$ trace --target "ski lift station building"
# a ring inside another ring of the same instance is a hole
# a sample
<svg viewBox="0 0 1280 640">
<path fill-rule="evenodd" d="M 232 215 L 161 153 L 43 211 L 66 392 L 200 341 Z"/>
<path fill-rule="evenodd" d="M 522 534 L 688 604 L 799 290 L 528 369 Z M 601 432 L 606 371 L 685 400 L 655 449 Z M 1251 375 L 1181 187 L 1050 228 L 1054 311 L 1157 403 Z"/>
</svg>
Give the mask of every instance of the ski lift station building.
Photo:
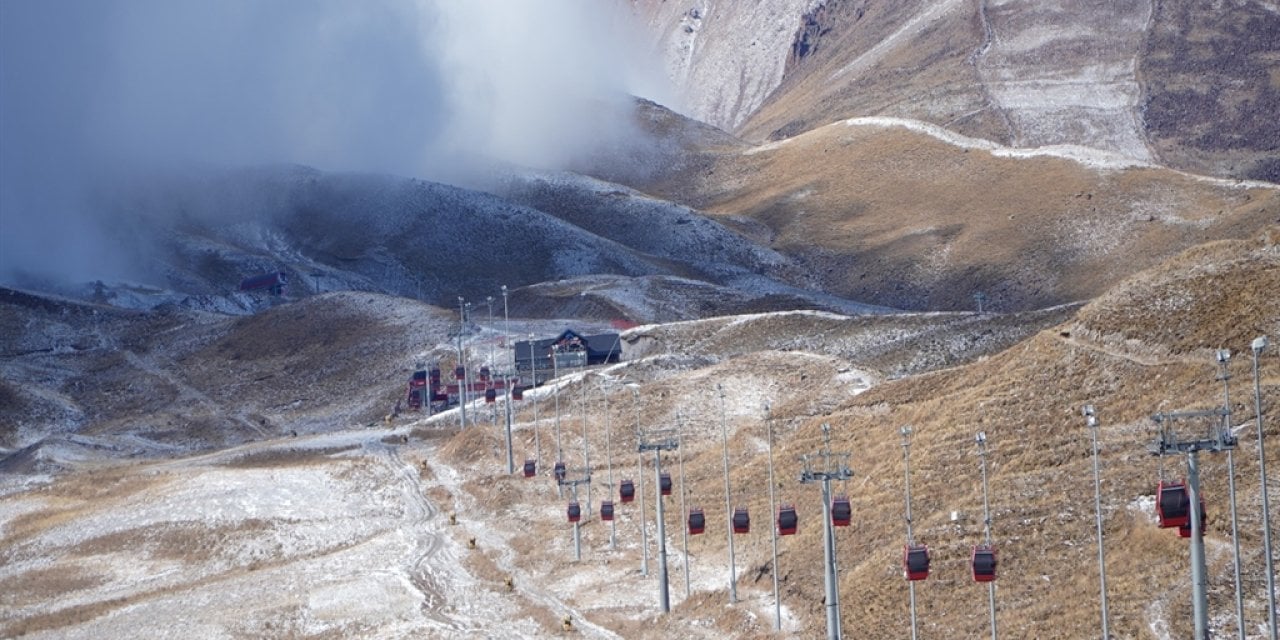
<svg viewBox="0 0 1280 640">
<path fill-rule="evenodd" d="M 565 370 L 620 361 L 622 347 L 619 333 L 584 335 L 567 328 L 560 335 L 550 338 L 515 342 L 513 347 L 517 372 L 528 372 L 536 384 L 551 378 L 557 370 Z"/>
</svg>

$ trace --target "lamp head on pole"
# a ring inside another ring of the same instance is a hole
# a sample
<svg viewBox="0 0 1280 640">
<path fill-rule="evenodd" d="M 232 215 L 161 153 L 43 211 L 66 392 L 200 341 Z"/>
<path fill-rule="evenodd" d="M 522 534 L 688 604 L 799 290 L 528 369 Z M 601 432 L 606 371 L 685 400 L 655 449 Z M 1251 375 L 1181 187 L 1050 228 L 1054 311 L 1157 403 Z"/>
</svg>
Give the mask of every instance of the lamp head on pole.
<svg viewBox="0 0 1280 640">
<path fill-rule="evenodd" d="M 1219 349 L 1215 351 L 1216 362 L 1224 364 L 1229 360 L 1231 356 L 1231 352 L 1226 349 Z"/>
<path fill-rule="evenodd" d="M 1252 341 L 1251 346 L 1253 352 L 1255 356 L 1261 353 L 1269 344 L 1267 335 L 1263 335 L 1256 338 Z"/>
<path fill-rule="evenodd" d="M 1082 407 L 1082 415 L 1086 417 L 1091 417 L 1095 415 L 1095 408 L 1093 404 L 1089 404 Z"/>
<path fill-rule="evenodd" d="M 981 446 L 985 444 L 986 440 L 986 436 L 985 431 L 979 431 L 976 436 L 975 439 L 978 445 Z"/>
</svg>

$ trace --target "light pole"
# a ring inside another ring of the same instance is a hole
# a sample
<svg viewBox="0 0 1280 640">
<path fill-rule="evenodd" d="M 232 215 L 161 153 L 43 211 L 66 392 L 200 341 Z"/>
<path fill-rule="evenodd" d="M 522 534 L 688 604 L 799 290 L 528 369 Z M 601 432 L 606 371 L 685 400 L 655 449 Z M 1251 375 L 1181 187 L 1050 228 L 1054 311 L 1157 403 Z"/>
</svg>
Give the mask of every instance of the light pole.
<svg viewBox="0 0 1280 640">
<path fill-rule="evenodd" d="M 642 539 L 642 559 L 641 572 L 643 576 L 649 576 L 649 551 L 647 539 L 647 513 L 645 507 L 644 475 L 642 466 L 643 462 L 643 452 L 637 457 L 637 481 L 639 485 L 638 490 L 640 501 L 640 519 Z M 642 441 L 642 433 L 640 425 L 639 390 L 632 387 L 633 403 L 635 411 L 635 431 L 638 443 Z"/>
<path fill-rule="evenodd" d="M 1090 404 L 1083 407 L 1082 413 L 1086 418 L 1087 424 L 1090 429 L 1092 442 L 1093 471 L 1095 488 L 1095 520 L 1097 541 L 1101 604 L 1102 640 L 1110 640 L 1104 552 L 1103 531 L 1103 518 L 1101 509 L 1100 490 L 1100 480 L 1097 433 L 1099 425 L 1094 406 Z"/>
<path fill-rule="evenodd" d="M 488 308 L 488 327 L 491 331 L 494 325 L 493 318 L 493 304 L 494 298 L 491 296 L 487 296 L 486 301 Z M 490 340 L 489 349 L 488 365 L 492 368 L 497 368 L 494 359 L 494 349 L 493 342 Z M 485 381 L 484 379 L 486 392 L 493 387 L 492 371 L 489 376 Z M 496 406 L 494 406 L 491 415 L 491 424 L 496 424 Z"/>
<path fill-rule="evenodd" d="M 611 450 L 611 418 L 609 412 L 609 407 L 607 394 L 602 386 L 601 394 L 604 405 L 604 417 L 606 436 L 607 485 L 609 494 L 609 500 L 613 501 L 614 495 L 613 493 L 615 485 L 612 473 Z M 610 550 L 616 550 L 616 524 L 617 520 L 616 516 L 610 520 Z"/>
<path fill-rule="evenodd" d="M 511 381 L 511 374 L 514 367 L 514 355 L 510 367 L 505 367 L 504 372 L 505 414 L 506 430 L 507 460 L 508 474 L 514 474 L 514 460 L 512 430 L 512 407 L 513 397 Z M 507 285 L 501 285 L 501 291 L 503 300 L 504 320 L 504 329 L 503 342 L 505 346 L 509 339 L 509 318 L 507 306 Z"/>
<path fill-rule="evenodd" d="M 580 525 L 580 521 L 574 521 L 574 536 L 575 560 L 581 560 L 581 546 Z M 572 487 L 574 504 L 578 504 L 578 485 L 590 481 L 585 478 L 578 478 L 571 480 L 567 478 L 561 482 L 564 485 L 568 485 Z"/>
<path fill-rule="evenodd" d="M 537 399 L 532 399 L 535 442 L 535 466 L 542 469 L 540 443 L 540 435 L 538 411 L 538 403 Z M 530 391 L 536 389 L 537 384 L 536 365 L 536 359 L 534 351 L 534 333 L 528 333 L 530 361 L 531 381 Z"/>
<path fill-rule="evenodd" d="M 984 529 L 985 543 L 988 549 L 992 548 L 991 527 L 988 492 L 986 435 L 984 431 L 980 431 L 976 436 L 976 440 L 981 461 L 984 515 Z M 988 583 L 989 589 L 989 605 L 992 640 L 997 640 L 997 628 L 995 594 L 995 580 Z"/>
<path fill-rule="evenodd" d="M 1261 490 L 1263 515 L 1265 567 L 1268 605 L 1268 621 L 1271 640 L 1277 640 L 1277 631 L 1274 570 L 1272 551 L 1271 530 L 1269 522 L 1269 507 L 1263 431 L 1258 359 L 1260 354 L 1268 345 L 1268 338 L 1264 335 L 1254 339 L 1251 344 L 1253 359 L 1253 374 L 1255 397 L 1255 410 L 1261 480 Z"/>
<path fill-rule="evenodd" d="M 780 603 L 778 576 L 778 537 L 776 527 L 770 526 L 772 549 L 772 575 L 775 606 L 775 631 L 781 631 Z M 769 489 L 770 511 L 771 517 L 775 510 L 775 490 L 774 469 L 772 452 L 773 446 L 773 437 L 771 419 L 771 406 L 766 402 L 765 407 L 766 417 Z"/>
<path fill-rule="evenodd" d="M 851 475 L 851 471 L 847 464 L 848 453 L 842 455 L 846 462 L 831 463 L 831 454 L 829 446 L 829 425 L 824 423 L 822 427 L 824 436 L 824 449 L 820 453 L 824 462 L 821 470 L 814 470 L 810 462 L 815 456 L 805 455 L 800 457 L 805 467 L 799 479 L 802 484 L 821 482 L 822 516 L 824 530 L 825 590 L 825 604 L 828 640 L 839 640 L 842 636 L 839 606 L 839 593 L 836 575 L 834 531 L 830 515 L 831 499 L 830 480 L 847 480 Z"/>
<path fill-rule="evenodd" d="M 677 453 L 680 479 L 681 501 L 681 517 L 682 521 L 688 518 L 687 498 L 682 451 L 682 438 L 683 426 L 681 416 L 677 411 Z M 681 526 L 683 545 L 684 578 L 686 590 L 686 599 L 690 597 L 691 593 L 688 540 L 689 531 L 688 524 L 685 520 Z"/>
<path fill-rule="evenodd" d="M 555 384 L 553 391 L 555 411 L 556 449 L 557 450 L 556 457 L 557 462 L 563 462 L 563 456 L 561 432 L 560 417 L 559 391 L 560 383 L 558 379 L 558 360 L 556 357 L 555 346 L 553 343 L 552 348 L 551 357 L 553 365 L 553 380 Z"/>
<path fill-rule="evenodd" d="M 1238 635 L 1240 640 L 1246 640 L 1245 622 L 1242 591 L 1240 550 L 1238 532 L 1237 504 L 1235 486 L 1235 473 L 1233 457 L 1233 449 L 1227 449 L 1227 466 L 1230 509 L 1232 529 L 1234 583 Z M 1232 433 L 1231 408 L 1228 382 L 1230 378 L 1228 363 L 1231 355 L 1229 350 L 1219 348 L 1215 354 L 1221 370 L 1219 378 L 1223 381 L 1224 387 L 1223 424 L 1228 433 Z"/>
<path fill-rule="evenodd" d="M 732 520 L 731 489 L 729 474 L 729 463 L 724 400 L 725 396 L 722 384 L 717 384 L 719 395 L 722 433 L 726 513 L 726 521 L 729 561 L 730 570 L 729 577 L 729 602 L 734 604 L 737 600 L 736 583 L 736 567 Z"/>
<path fill-rule="evenodd" d="M 458 384 L 460 416 L 460 430 L 465 431 L 466 427 L 466 386 L 467 382 L 463 339 L 466 317 L 466 304 L 463 297 L 459 296 L 460 320 L 458 338 L 458 362 L 455 373 L 461 372 L 463 376 L 459 377 L 455 375 Z"/>
<path fill-rule="evenodd" d="M 587 514 L 591 516 L 592 486 L 590 481 L 592 468 L 590 464 L 589 453 L 588 427 L 587 410 L 587 379 L 586 375 L 585 358 L 581 383 L 582 387 L 581 402 L 582 411 L 581 416 L 583 443 L 584 464 L 587 476 Z"/>
<path fill-rule="evenodd" d="M 1207 592 L 1207 573 L 1205 563 L 1198 454 L 1202 451 L 1217 452 L 1234 448 L 1238 442 L 1229 429 L 1222 426 L 1226 412 L 1224 408 L 1218 407 L 1210 410 L 1179 412 L 1162 412 L 1151 417 L 1160 426 L 1157 439 L 1149 448 L 1154 455 L 1185 454 L 1187 462 L 1187 488 L 1189 503 L 1190 545 L 1193 627 L 1195 640 L 1206 640 L 1210 637 Z M 1180 439 L 1172 424 L 1179 420 L 1191 420 L 1215 417 L 1217 421 L 1207 437 L 1190 440 Z"/>
<path fill-rule="evenodd" d="M 912 428 L 908 425 L 899 429 L 903 439 L 902 445 L 904 452 L 904 467 L 907 539 L 908 550 L 914 545 L 911 505 L 910 478 L 910 461 L 909 457 L 910 439 Z M 916 603 L 914 580 L 908 580 L 911 634 L 911 640 L 917 640 L 917 626 Z"/>
<path fill-rule="evenodd" d="M 670 609 L 668 583 L 668 575 L 665 530 L 663 502 L 661 492 L 661 453 L 679 448 L 678 442 L 668 436 L 656 441 L 646 441 L 642 438 L 638 445 L 638 452 L 642 454 L 648 451 L 653 451 L 655 455 L 655 485 L 659 572 L 659 601 L 662 612 L 667 613 Z"/>
<path fill-rule="evenodd" d="M 562 464 L 564 460 L 563 455 L 560 419 L 559 390 L 560 382 L 558 379 L 558 368 L 555 347 L 554 343 L 552 346 L 551 357 L 553 365 L 553 380 L 555 384 L 553 391 L 555 406 L 556 457 L 557 464 Z"/>
</svg>

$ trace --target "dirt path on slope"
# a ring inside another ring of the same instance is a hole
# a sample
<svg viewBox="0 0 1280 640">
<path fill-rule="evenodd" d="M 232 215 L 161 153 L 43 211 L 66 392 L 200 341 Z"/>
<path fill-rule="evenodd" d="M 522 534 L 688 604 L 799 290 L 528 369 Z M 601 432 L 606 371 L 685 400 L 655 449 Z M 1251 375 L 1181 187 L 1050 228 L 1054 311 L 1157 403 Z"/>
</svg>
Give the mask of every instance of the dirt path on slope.
<svg viewBox="0 0 1280 640">
<path fill-rule="evenodd" d="M 542 577 L 532 575 L 520 568 L 516 561 L 514 552 L 506 540 L 493 530 L 462 521 L 467 535 L 474 538 L 486 548 L 499 551 L 494 564 L 504 572 L 513 577 L 513 590 L 536 608 L 553 612 L 558 617 L 571 619 L 577 632 L 587 637 L 621 640 L 621 636 L 589 620 L 580 609 L 559 598 L 548 590 L 529 589 L 523 585 L 539 585 Z M 432 455 L 431 463 L 439 484 L 454 496 L 460 511 L 477 512 L 486 512 L 485 507 L 463 488 L 463 478 L 457 470 Z"/>
</svg>

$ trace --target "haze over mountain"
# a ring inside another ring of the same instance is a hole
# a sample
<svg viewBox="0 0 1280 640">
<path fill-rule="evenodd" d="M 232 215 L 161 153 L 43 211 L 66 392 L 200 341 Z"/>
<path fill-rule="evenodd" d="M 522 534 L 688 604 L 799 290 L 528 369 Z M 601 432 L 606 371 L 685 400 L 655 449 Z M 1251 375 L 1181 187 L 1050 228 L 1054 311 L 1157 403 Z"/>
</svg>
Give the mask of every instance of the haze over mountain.
<svg viewBox="0 0 1280 640">
<path fill-rule="evenodd" d="M 1186 540 L 1153 522 L 1156 479 L 1182 476 L 1182 461 L 1149 457 L 1154 412 L 1228 407 L 1234 432 L 1246 638 L 1266 636 L 1261 501 L 1249 343 L 1260 334 L 1280 339 L 1280 57 L 1280 7 L 1274 2 L 775 1 L 315 2 L 297 6 L 246 2 L 10 0 L 0 8 L 0 637 L 191 637 L 824 637 L 822 502 L 814 485 L 798 483 L 805 453 L 849 453 L 852 526 L 834 528 L 845 635 L 871 639 L 907 636 L 902 426 L 910 426 L 914 540 L 930 545 L 932 571 L 916 588 L 922 637 L 985 637 L 987 590 L 973 582 L 969 556 L 984 532 L 974 433 L 987 433 L 999 629 L 1014 638 L 1097 638 L 1099 614 L 1089 437 L 1079 408 L 1096 406 L 1112 636 L 1156 640 L 1192 637 Z M 513 398 L 430 414 L 407 407 L 406 379 L 424 365 L 510 373 L 513 342 L 563 333 L 618 333 L 621 362 L 568 371 Z M 1225 461 L 1204 454 L 1210 622 L 1217 637 L 1236 633 Z M 679 487 L 664 503 L 672 611 L 659 612 L 653 457 L 633 458 L 642 439 L 678 437 L 679 449 L 661 460 Z M 1280 361 L 1271 347 L 1257 361 L 1267 456 L 1280 456 Z M 799 532 L 771 541 L 778 502 L 796 506 Z M 240 291 L 246 277 L 283 272 L 283 292 Z M 751 532 L 729 534 L 730 508 L 750 508 Z M 583 484 L 557 488 L 550 471 L 558 460 Z M 706 533 L 682 535 L 691 508 L 705 513 Z M 1226 402 L 1215 350 L 1230 348 Z M 565 522 L 569 499 L 584 507 L 580 529 Z M 644 500 L 622 503 L 621 481 L 634 481 Z M 617 500 L 614 521 L 602 519 L 603 496 Z"/>
</svg>

